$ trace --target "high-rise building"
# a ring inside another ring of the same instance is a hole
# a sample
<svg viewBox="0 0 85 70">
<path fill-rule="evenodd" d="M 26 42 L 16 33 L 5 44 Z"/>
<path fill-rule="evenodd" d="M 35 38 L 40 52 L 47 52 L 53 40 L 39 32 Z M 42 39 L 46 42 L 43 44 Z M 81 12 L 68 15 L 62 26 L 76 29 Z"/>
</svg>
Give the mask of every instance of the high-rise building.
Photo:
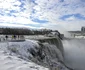
<svg viewBox="0 0 85 70">
<path fill-rule="evenodd" d="M 82 27 L 81 30 L 83 32 L 85 32 L 85 27 Z"/>
</svg>

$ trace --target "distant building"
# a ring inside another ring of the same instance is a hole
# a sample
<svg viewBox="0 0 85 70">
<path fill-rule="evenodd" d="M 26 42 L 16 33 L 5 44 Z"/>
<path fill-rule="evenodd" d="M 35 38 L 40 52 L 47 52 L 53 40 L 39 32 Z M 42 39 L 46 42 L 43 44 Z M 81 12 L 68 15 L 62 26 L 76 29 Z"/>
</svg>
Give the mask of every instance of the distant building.
<svg viewBox="0 0 85 70">
<path fill-rule="evenodd" d="M 71 38 L 72 37 L 75 38 L 73 37 L 78 38 L 76 37 L 84 38 L 85 36 L 85 27 L 84 26 L 80 28 L 82 29 L 79 31 L 67 31 L 71 34 Z"/>
<path fill-rule="evenodd" d="M 81 30 L 83 32 L 85 32 L 85 27 L 82 27 Z"/>
</svg>

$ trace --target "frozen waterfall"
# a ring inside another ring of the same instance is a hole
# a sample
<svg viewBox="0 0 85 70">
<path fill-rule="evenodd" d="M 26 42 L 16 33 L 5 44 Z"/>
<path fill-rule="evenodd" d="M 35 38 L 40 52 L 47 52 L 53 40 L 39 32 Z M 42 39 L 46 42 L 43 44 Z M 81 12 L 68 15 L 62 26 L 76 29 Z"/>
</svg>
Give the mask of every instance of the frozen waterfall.
<svg viewBox="0 0 85 70">
<path fill-rule="evenodd" d="M 47 40 L 44 42 L 32 40 L 26 40 L 28 41 L 17 42 L 13 41 L 15 42 L 4 42 L 0 43 L 0 49 L 4 51 L 6 53 L 7 53 L 12 56 L 15 56 L 28 62 L 32 62 L 31 61 L 37 64 L 45 67 L 51 69 L 49 70 L 54 70 L 58 69 L 63 70 L 69 70 L 65 65 L 60 62 L 63 62 L 64 61 L 62 52 L 64 52 L 60 50 L 63 50 L 59 48 L 59 45 L 56 45 L 56 41 L 55 43 L 56 40 L 53 41 L 53 39 L 51 43 L 50 39 L 48 42 Z M 61 44 L 60 46 L 62 47 Z"/>
</svg>

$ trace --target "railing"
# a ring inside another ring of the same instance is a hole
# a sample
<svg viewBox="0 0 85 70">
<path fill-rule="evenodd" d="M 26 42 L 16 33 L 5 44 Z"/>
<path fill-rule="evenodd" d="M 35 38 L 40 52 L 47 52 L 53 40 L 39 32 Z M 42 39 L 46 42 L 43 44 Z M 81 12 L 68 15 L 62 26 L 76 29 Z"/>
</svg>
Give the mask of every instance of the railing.
<svg viewBox="0 0 85 70">
<path fill-rule="evenodd" d="M 23 38 L 13 38 L 11 37 L 7 38 L 1 37 L 0 40 L 0 42 L 11 41 L 23 40 L 26 40 Z"/>
</svg>

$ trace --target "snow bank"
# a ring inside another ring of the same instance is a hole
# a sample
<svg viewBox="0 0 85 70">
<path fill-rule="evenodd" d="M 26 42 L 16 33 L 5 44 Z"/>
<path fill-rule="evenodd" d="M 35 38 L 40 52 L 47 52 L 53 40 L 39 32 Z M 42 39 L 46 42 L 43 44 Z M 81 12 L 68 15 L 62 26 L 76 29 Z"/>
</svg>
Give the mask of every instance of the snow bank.
<svg viewBox="0 0 85 70">
<path fill-rule="evenodd" d="M 10 54 L 13 54 L 14 56 L 14 54 L 23 59 L 28 60 L 31 58 L 33 58 L 33 56 L 31 52 L 30 54 L 31 51 L 34 52 L 35 55 L 39 49 L 39 45 L 38 45 L 37 41 L 29 40 L 28 41 L 20 42 L 9 42 L 8 45 L 7 49 L 10 50 Z"/>
<path fill-rule="evenodd" d="M 38 44 L 35 41 L 29 40 L 29 41 L 24 41 L 24 42 L 0 42 L 0 70 L 48 70 L 49 69 L 42 66 L 40 66 L 30 61 L 26 61 L 26 59 L 27 57 L 31 56 L 32 57 L 32 55 L 28 51 L 27 49 L 29 49 L 30 50 L 31 48 L 35 48 L 38 47 Z M 26 58 L 24 58 L 25 56 Z M 23 58 L 22 60 L 21 58 Z M 25 59 L 24 61 L 23 59 Z M 36 52 L 36 49 L 35 49 Z M 17 56 L 19 56 L 17 57 Z M 18 57 L 19 57 L 19 58 Z M 28 60 L 28 59 L 27 60 Z"/>
<path fill-rule="evenodd" d="M 0 49 L 0 70 L 48 70 L 48 68 L 45 68 L 36 64 L 32 62 L 28 62 L 19 58 L 15 57 L 17 56 L 12 56 L 6 53 Z"/>
</svg>

